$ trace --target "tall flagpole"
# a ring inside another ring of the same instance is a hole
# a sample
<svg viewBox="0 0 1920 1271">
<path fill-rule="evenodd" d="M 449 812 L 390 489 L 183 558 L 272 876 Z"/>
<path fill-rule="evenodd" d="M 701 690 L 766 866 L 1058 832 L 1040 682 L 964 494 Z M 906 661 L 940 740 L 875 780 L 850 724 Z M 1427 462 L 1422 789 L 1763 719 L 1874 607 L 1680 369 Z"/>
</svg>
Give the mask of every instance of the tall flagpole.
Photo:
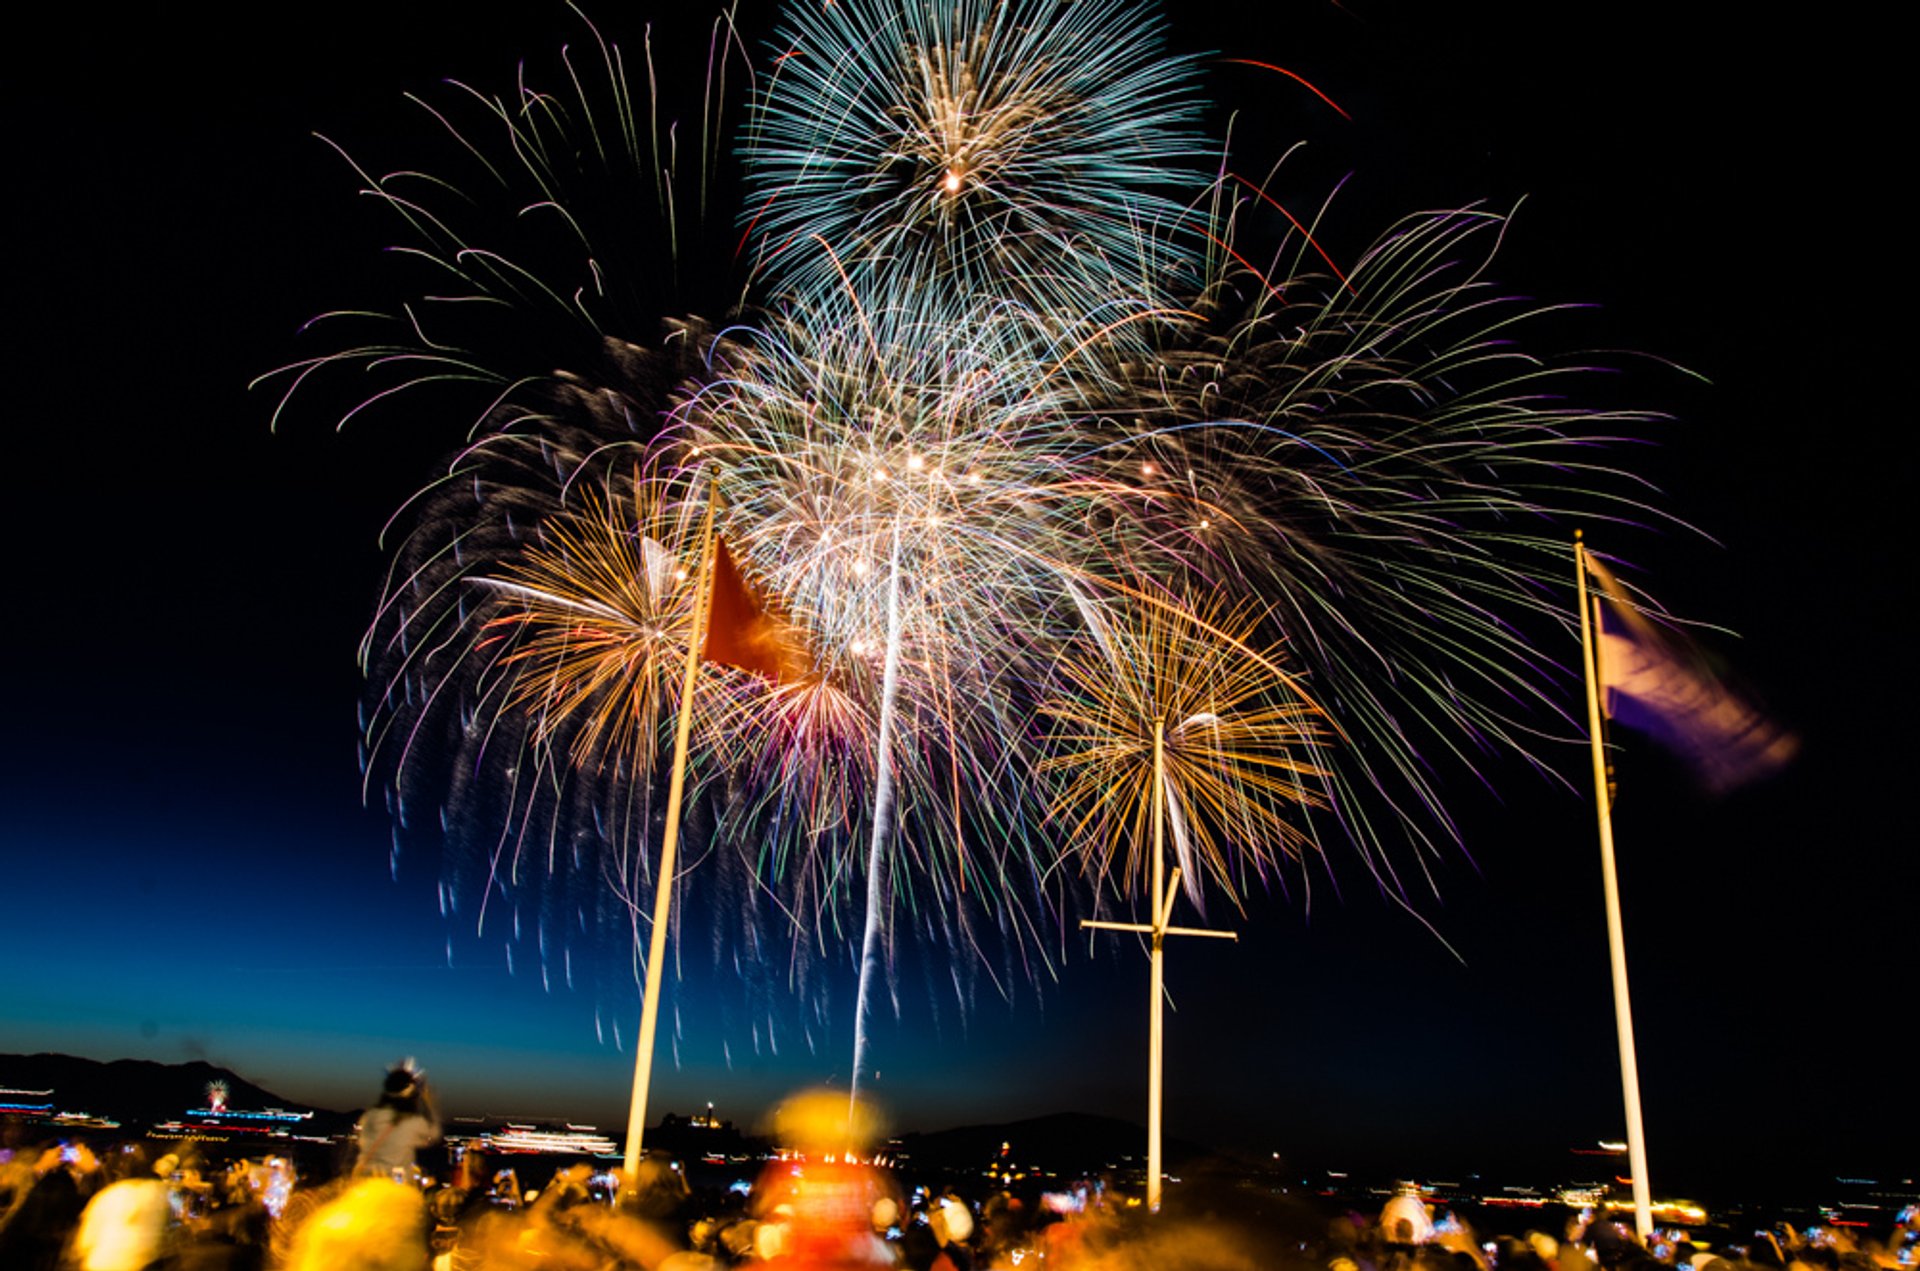
<svg viewBox="0 0 1920 1271">
<path fill-rule="evenodd" d="M 1601 733 L 1601 714 L 1593 629 L 1593 616 L 1587 585 L 1589 566 L 1580 531 L 1576 531 L 1574 547 L 1578 584 L 1584 676 L 1615 1005 L 1636 1231 L 1643 1243 L 1652 1232 L 1649 1185 L 1635 1045 L 1633 1033 L 1611 818 L 1611 799 Z"/>
<path fill-rule="evenodd" d="M 1165 931 L 1163 822 L 1164 814 L 1164 718 L 1155 718 L 1153 738 L 1152 841 L 1152 875 L 1151 986 L 1147 1205 L 1150 1213 L 1157 1213 L 1161 1207 L 1163 1171 L 1162 1145 L 1164 1006 L 1164 935 Z"/>
<path fill-rule="evenodd" d="M 688 752 L 694 691 L 704 642 L 713 566 L 713 531 L 716 497 L 711 488 L 700 534 L 695 596 L 676 728 L 675 745 L 646 972 L 639 1035 L 636 1042 L 635 1069 L 625 1146 L 622 1198 L 635 1196 L 657 1030 L 657 1018 L 676 864 L 681 809 Z"/>
</svg>

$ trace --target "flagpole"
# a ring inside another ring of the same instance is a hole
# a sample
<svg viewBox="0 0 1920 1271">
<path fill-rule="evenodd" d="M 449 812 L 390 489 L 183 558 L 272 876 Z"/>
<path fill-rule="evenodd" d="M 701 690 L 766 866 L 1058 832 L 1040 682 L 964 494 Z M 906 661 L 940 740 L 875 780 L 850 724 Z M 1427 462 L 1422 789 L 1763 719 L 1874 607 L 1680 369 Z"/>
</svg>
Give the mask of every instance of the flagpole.
<svg viewBox="0 0 1920 1271">
<path fill-rule="evenodd" d="M 716 495 L 710 488 L 699 541 L 699 564 L 676 729 L 674 753 L 645 979 L 639 1035 L 636 1042 L 635 1069 L 625 1145 L 622 1199 L 637 1195 L 638 1173 L 657 1030 L 657 1018 L 676 864 L 681 809 L 690 736 L 693 698 L 704 641 L 709 592 L 712 583 L 713 535 Z"/>
<path fill-rule="evenodd" d="M 1601 731 L 1600 699 L 1594 646 L 1593 619 L 1587 584 L 1589 565 L 1581 533 L 1576 531 L 1574 544 L 1578 586 L 1584 676 L 1613 984 L 1617 1031 L 1627 1128 L 1629 1163 L 1637 1235 L 1644 1243 L 1652 1232 L 1650 1197 L 1635 1045 L 1632 1024 L 1611 817 L 1611 801 Z"/>
<path fill-rule="evenodd" d="M 1164 952 L 1163 943 L 1167 907 L 1163 896 L 1164 740 L 1164 718 L 1155 718 L 1153 739 L 1152 842 L 1151 941 L 1148 1154 L 1147 1205 L 1149 1213 L 1157 1213 L 1161 1207 L 1163 1162 L 1162 1145 Z"/>
</svg>

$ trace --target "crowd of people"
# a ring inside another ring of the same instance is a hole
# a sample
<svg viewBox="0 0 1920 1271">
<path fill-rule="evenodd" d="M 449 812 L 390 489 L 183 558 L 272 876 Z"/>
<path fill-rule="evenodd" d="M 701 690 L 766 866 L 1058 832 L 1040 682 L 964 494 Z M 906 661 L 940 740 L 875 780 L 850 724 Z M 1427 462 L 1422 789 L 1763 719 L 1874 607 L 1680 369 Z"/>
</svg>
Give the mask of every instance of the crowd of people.
<svg viewBox="0 0 1920 1271">
<path fill-rule="evenodd" d="M 1911 1271 L 1920 1216 L 1912 1206 L 1900 1213 L 1887 1240 L 1823 1225 L 1802 1231 L 1785 1222 L 1735 1238 L 1724 1232 L 1719 1240 L 1681 1228 L 1656 1228 L 1646 1243 L 1635 1237 L 1631 1210 L 1569 1211 L 1558 1235 L 1538 1228 L 1481 1241 L 1467 1222 L 1450 1212 L 1435 1219 L 1430 1207 L 1405 1194 L 1389 1202 L 1377 1222 L 1363 1225 L 1345 1217 L 1333 1220 L 1317 1262 L 1326 1271 Z"/>
<path fill-rule="evenodd" d="M 632 1178 L 584 1164 L 566 1166 L 532 1189 L 504 1157 L 488 1163 L 477 1150 L 426 1153 L 441 1131 L 431 1092 L 420 1074 L 397 1068 L 359 1124 L 351 1162 L 299 1178 L 288 1158 L 269 1155 L 214 1165 L 192 1152 L 139 1141 L 97 1150 L 72 1139 L 34 1144 L 14 1125 L 0 1148 L 0 1269 L 20 1271 L 710 1271 L 741 1266 L 780 1271 L 1539 1271 L 1914 1271 L 1916 1214 L 1909 1209 L 1885 1239 L 1851 1235 L 1844 1229 L 1779 1227 L 1730 1244 L 1663 1230 L 1644 1246 L 1614 1214 L 1569 1213 L 1563 1226 L 1482 1240 L 1458 1214 L 1435 1212 L 1412 1193 L 1393 1198 L 1378 1215 L 1336 1214 L 1292 1201 L 1276 1209 L 1226 1185 L 1195 1181 L 1171 1191 L 1165 1212 L 1155 1215 L 1102 1178 L 969 1195 L 937 1186 L 902 1186 L 889 1171 L 846 1151 L 846 1100 L 827 1131 L 809 1130 L 806 1109 L 782 1126 L 782 1139 L 800 1149 L 766 1163 L 757 1184 L 695 1190 L 675 1163 L 649 1157 Z"/>
</svg>

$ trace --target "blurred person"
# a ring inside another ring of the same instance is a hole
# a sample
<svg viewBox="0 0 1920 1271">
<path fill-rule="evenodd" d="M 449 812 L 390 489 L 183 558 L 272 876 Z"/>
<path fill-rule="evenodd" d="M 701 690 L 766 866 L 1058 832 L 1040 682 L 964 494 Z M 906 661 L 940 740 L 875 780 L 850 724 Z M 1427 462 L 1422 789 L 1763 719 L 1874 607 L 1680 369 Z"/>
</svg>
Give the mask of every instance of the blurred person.
<svg viewBox="0 0 1920 1271">
<path fill-rule="evenodd" d="M 518 1209 L 523 1202 L 523 1193 L 516 1171 L 509 1167 L 496 1171 L 489 1194 L 490 1200 L 494 1206 L 505 1209 Z"/>
<path fill-rule="evenodd" d="M 1404 1186 L 1384 1205 L 1378 1221 L 1378 1226 L 1383 1238 L 1392 1245 L 1407 1246 L 1425 1243 L 1433 1237 L 1434 1223 L 1431 1211 L 1413 1188 Z"/>
<path fill-rule="evenodd" d="M 1167 1222 L 1162 1215 L 1147 1223 L 1137 1212 L 1124 1218 L 1121 1226 L 1084 1255 L 1056 1266 L 1051 1259 L 1041 1265 L 1048 1271 L 1284 1271 L 1304 1265 L 1285 1252 L 1240 1230 L 1219 1227 L 1209 1222 L 1177 1218 Z"/>
<path fill-rule="evenodd" d="M 621 1210 L 659 1225 L 685 1226 L 681 1219 L 691 1197 L 690 1188 L 682 1172 L 670 1161 L 651 1155 L 644 1155 L 636 1164 L 635 1175 L 630 1184 L 619 1187 L 618 1198 Z"/>
<path fill-rule="evenodd" d="M 191 1237 L 169 1265 L 169 1271 L 264 1271 L 268 1263 L 273 1219 L 264 1195 L 276 1174 L 267 1164 L 241 1160 L 228 1167 L 218 1186 L 209 1190 L 211 1203 L 205 1213 L 187 1225 Z"/>
<path fill-rule="evenodd" d="M 1452 1260 L 1461 1271 L 1487 1271 L 1487 1262 L 1482 1248 L 1471 1226 L 1450 1210 L 1444 1213 L 1440 1221 L 1435 1224 L 1431 1245 L 1452 1254 Z"/>
<path fill-rule="evenodd" d="M 940 1247 L 929 1227 L 922 1223 L 914 1222 L 904 1228 L 897 1247 L 898 1265 L 905 1271 L 930 1271 L 936 1258 L 940 1255 Z"/>
<path fill-rule="evenodd" d="M 1598 1264 L 1604 1268 L 1619 1267 L 1631 1261 L 1635 1255 L 1644 1253 L 1636 1238 L 1604 1212 L 1597 1212 L 1586 1228 L 1586 1240 Z"/>
<path fill-rule="evenodd" d="M 363 1177 L 398 1177 L 410 1181 L 418 1176 L 417 1151 L 440 1140 L 442 1127 L 437 1105 L 424 1074 L 407 1059 L 386 1074 L 379 1102 L 364 1114 L 356 1130 L 359 1153 L 354 1173 Z"/>
<path fill-rule="evenodd" d="M 146 1179 L 154 1177 L 153 1164 L 154 1158 L 151 1146 L 145 1140 L 118 1143 L 100 1156 L 103 1183 L 108 1184 L 126 1179 Z"/>
<path fill-rule="evenodd" d="M 722 1227 L 716 1241 L 716 1252 L 725 1254 L 730 1262 L 736 1265 L 747 1262 L 753 1253 L 759 1223 L 751 1218 L 740 1218 Z"/>
<path fill-rule="evenodd" d="M 1592 1255 L 1582 1243 L 1585 1239 L 1589 1223 L 1588 1218 L 1577 1213 L 1568 1217 L 1563 1229 L 1563 1238 L 1557 1243 L 1557 1253 L 1554 1259 L 1555 1271 L 1593 1271 L 1596 1265 Z"/>
<path fill-rule="evenodd" d="M 653 1158 L 642 1159 L 637 1189 L 624 1189 L 618 1209 L 591 1198 L 592 1172 L 585 1164 L 572 1167 L 565 1187 L 548 1187 L 528 1217 L 546 1221 L 604 1259 L 597 1265 L 612 1266 L 603 1260 L 610 1255 L 621 1267 L 632 1265 L 660 1271 L 664 1268 L 688 1268 L 720 1265 L 686 1248 L 686 1225 L 682 1220 L 688 1189 L 678 1170 Z"/>
<path fill-rule="evenodd" d="M 1073 1265 L 1093 1248 L 1107 1217 L 1102 1206 L 1091 1202 L 1088 1189 L 1083 1186 L 1065 1193 L 1045 1193 L 1039 1198 L 1044 1220 L 1033 1234 L 1034 1241 L 1044 1259 L 1051 1265 Z"/>
<path fill-rule="evenodd" d="M 10 1150 L 0 1151 L 0 1232 L 4 1231 L 10 1220 L 38 1180 L 38 1175 L 22 1154 Z"/>
<path fill-rule="evenodd" d="M 497 1271 L 540 1268 L 544 1271 L 570 1271 L 607 1266 L 610 1259 L 570 1227 L 569 1216 L 578 1202 L 564 1182 L 557 1186 L 549 1186 L 518 1212 L 496 1211 L 480 1215 L 469 1229 L 464 1229 L 445 1265 L 457 1268 L 471 1265 Z"/>
<path fill-rule="evenodd" d="M 880 1122 L 875 1111 L 836 1092 L 818 1091 L 790 1097 L 775 1111 L 773 1128 L 776 1140 L 799 1156 L 770 1162 L 755 1187 L 754 1212 L 764 1219 L 755 1233 L 755 1248 L 765 1262 L 784 1271 L 853 1271 L 894 1266 L 893 1249 L 872 1231 L 876 1203 L 893 1195 L 893 1186 L 884 1169 L 860 1162 L 859 1155 L 879 1136 Z"/>
<path fill-rule="evenodd" d="M 342 1195 L 350 1184 L 350 1180 L 333 1177 L 313 1186 L 295 1186 L 285 1197 L 276 1220 L 270 1227 L 268 1263 L 275 1268 L 289 1266 L 294 1238 L 315 1213 Z"/>
<path fill-rule="evenodd" d="M 26 1159 L 26 1167 L 13 1174 L 13 1196 L 7 1210 L 0 1214 L 0 1267 L 8 1271 L 55 1271 L 64 1248 L 99 1180 L 99 1164 L 83 1142 L 58 1142 L 37 1151 L 21 1149 L 15 1160 Z"/>
<path fill-rule="evenodd" d="M 1500 1271 L 1552 1271 L 1550 1264 L 1541 1255 L 1533 1237 L 1538 1237 L 1542 1241 L 1549 1239 L 1536 1232 L 1524 1237 L 1504 1235 L 1497 1237 L 1494 1242 L 1497 1252 L 1493 1261 Z"/>
<path fill-rule="evenodd" d="M 1026 1203 L 1003 1188 L 990 1196 L 981 1207 L 976 1233 L 977 1261 L 989 1266 L 1010 1260 L 1014 1250 L 1027 1248 L 1031 1219 Z"/>
<path fill-rule="evenodd" d="M 1746 1261 L 1754 1266 L 1774 1271 L 1785 1266 L 1785 1258 L 1775 1232 L 1764 1230 L 1758 1230 L 1747 1252 Z"/>
<path fill-rule="evenodd" d="M 883 1196 L 874 1202 L 870 1215 L 870 1222 L 875 1234 L 884 1239 L 888 1232 L 898 1228 L 901 1216 L 900 1206 L 897 1200 L 890 1196 Z"/>
<path fill-rule="evenodd" d="M 492 1205 L 484 1155 L 469 1146 L 456 1160 L 450 1182 L 427 1197 L 431 1222 L 430 1245 L 439 1267 L 443 1256 L 452 1254 L 458 1247 L 462 1230 Z"/>
<path fill-rule="evenodd" d="M 386 1178 L 364 1178 L 353 1183 L 340 1196 L 316 1210 L 295 1233 L 286 1265 L 287 1271 L 425 1271 L 429 1267 L 425 1202 L 418 1190 Z"/>
<path fill-rule="evenodd" d="M 173 1215 L 168 1186 L 157 1178 L 126 1178 L 108 1185 L 89 1201 L 81 1215 L 70 1254 L 71 1262 L 82 1271 L 143 1271 L 164 1254 Z"/>
<path fill-rule="evenodd" d="M 939 1252 L 933 1261 L 931 1271 L 972 1271 L 973 1265 L 971 1242 L 975 1227 L 972 1211 L 957 1195 L 950 1192 L 945 1194 L 930 1207 L 929 1226 L 939 1246 Z"/>
</svg>

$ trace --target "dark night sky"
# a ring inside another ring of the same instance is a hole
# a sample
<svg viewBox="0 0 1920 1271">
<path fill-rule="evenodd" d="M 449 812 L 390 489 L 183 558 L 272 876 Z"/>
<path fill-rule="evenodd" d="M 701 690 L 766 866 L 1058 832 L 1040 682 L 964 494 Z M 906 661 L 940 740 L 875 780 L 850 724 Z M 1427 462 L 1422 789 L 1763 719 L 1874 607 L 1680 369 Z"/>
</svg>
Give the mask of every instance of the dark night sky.
<svg viewBox="0 0 1920 1271">
<path fill-rule="evenodd" d="M 9 584 L 0 792 L 0 1050 L 219 1061 L 290 1097 L 346 1107 L 365 1101 L 386 1061 L 418 1054 L 458 1110 L 618 1119 L 630 1058 L 596 1041 L 592 1002 L 464 949 L 449 968 L 432 859 L 416 854 L 390 879 L 385 816 L 362 808 L 355 759 L 356 645 L 380 583 L 379 527 L 465 423 L 396 413 L 333 434 L 317 408 L 272 434 L 250 376 L 295 357 L 298 323 L 377 287 L 385 228 L 313 129 L 377 149 L 409 114 L 400 96 L 454 75 L 492 88 L 579 31 L 559 4 L 476 25 L 471 6 L 349 3 L 215 27 L 154 11 L 120 26 L 78 9 L 21 55 L 10 163 Z M 1331 221 L 1355 248 L 1404 210 L 1526 198 L 1497 274 L 1541 298 L 1595 302 L 1588 339 L 1670 358 L 1710 384 L 1636 360 L 1625 391 L 1676 417 L 1632 463 L 1665 489 L 1668 506 L 1719 540 L 1642 536 L 1630 551 L 1669 606 L 1740 632 L 1718 645 L 1805 737 L 1805 756 L 1784 778 L 1716 803 L 1697 796 L 1659 754 L 1630 747 L 1618 824 L 1653 1177 L 1676 1185 L 1911 1168 L 1894 1030 L 1913 1007 L 1913 835 L 1895 815 L 1913 696 L 1895 661 L 1893 507 L 1912 470 L 1894 408 L 1894 306 L 1890 51 L 1830 29 L 1675 28 L 1660 5 L 1327 5 L 1288 0 L 1251 27 L 1224 6 L 1180 17 L 1175 44 L 1275 61 L 1307 75 L 1351 111 L 1352 123 L 1244 67 L 1210 69 L 1251 152 L 1308 139 L 1286 182 L 1311 192 L 1353 172 Z M 1301 1164 L 1440 1169 L 1566 1161 L 1565 1148 L 1621 1131 L 1591 805 L 1508 764 L 1490 767 L 1503 802 L 1462 783 L 1455 802 L 1470 853 L 1443 861 L 1426 915 L 1465 956 L 1464 966 L 1342 863 L 1311 892 L 1255 902 L 1237 948 L 1196 943 L 1170 956 L 1169 1134 L 1280 1152 Z M 1079 945 L 1060 983 L 933 1024 L 905 969 L 906 1015 L 879 1040 L 880 1097 L 912 1129 L 1075 1109 L 1139 1116 L 1145 959 Z M 845 1077 L 844 1046 L 756 1061 L 693 1003 L 677 1069 L 656 1078 L 656 1110 L 707 1101 L 746 1117 L 797 1084 Z M 636 49 L 644 5 L 594 7 L 607 34 Z"/>
</svg>

